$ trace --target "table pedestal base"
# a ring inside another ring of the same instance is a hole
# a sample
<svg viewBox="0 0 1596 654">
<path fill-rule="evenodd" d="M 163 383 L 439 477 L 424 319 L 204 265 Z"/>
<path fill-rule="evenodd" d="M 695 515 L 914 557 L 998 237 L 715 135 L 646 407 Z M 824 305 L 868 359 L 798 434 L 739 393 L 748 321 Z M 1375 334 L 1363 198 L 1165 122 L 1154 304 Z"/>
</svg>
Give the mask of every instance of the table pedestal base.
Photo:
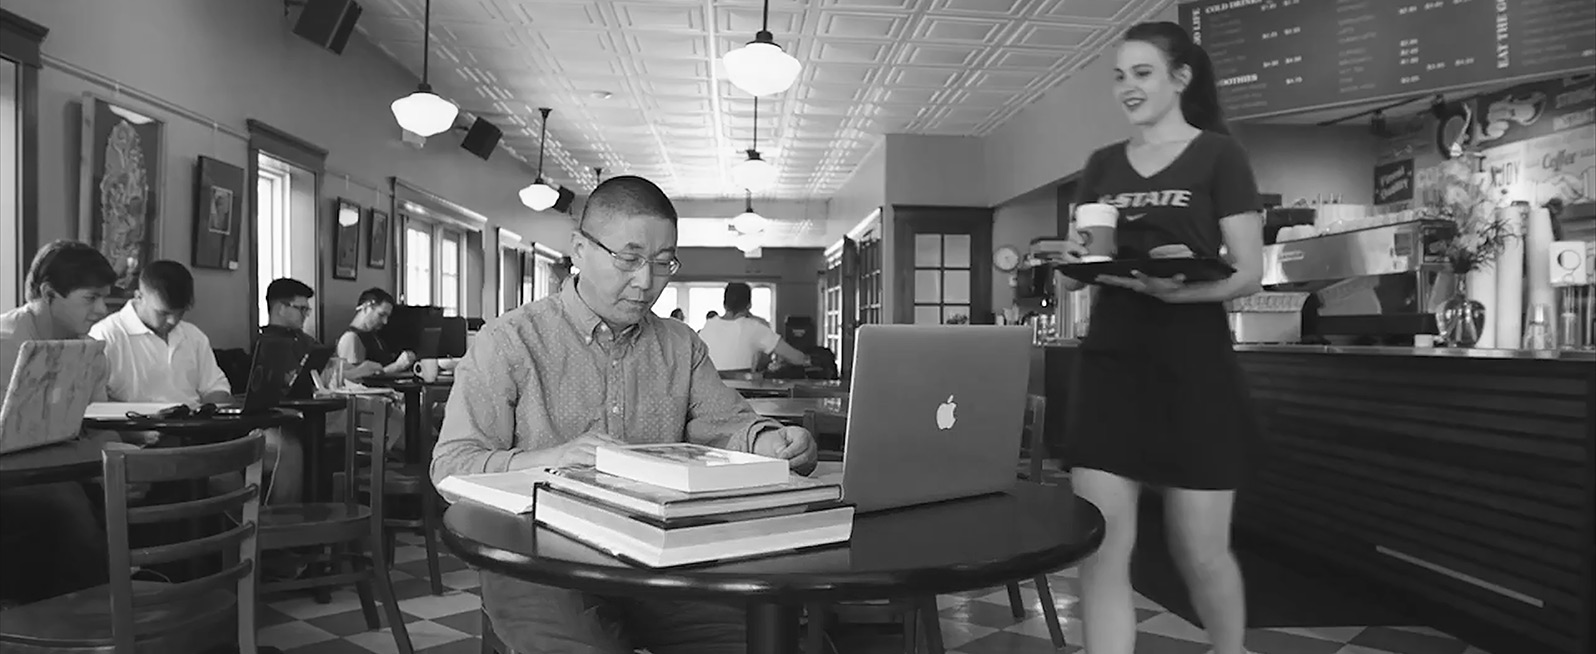
<svg viewBox="0 0 1596 654">
<path fill-rule="evenodd" d="M 745 622 L 747 631 L 746 640 L 748 654 L 794 654 L 798 653 L 799 633 L 799 607 L 792 605 L 768 603 L 749 604 L 746 610 Z"/>
</svg>

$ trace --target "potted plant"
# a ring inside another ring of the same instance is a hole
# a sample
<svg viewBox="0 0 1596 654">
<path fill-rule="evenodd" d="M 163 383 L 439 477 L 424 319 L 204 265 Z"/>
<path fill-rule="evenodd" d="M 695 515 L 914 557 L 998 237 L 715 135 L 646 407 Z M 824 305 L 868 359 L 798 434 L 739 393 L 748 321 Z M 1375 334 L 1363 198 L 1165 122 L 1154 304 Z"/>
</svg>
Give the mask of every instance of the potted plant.
<svg viewBox="0 0 1596 654">
<path fill-rule="evenodd" d="M 1497 200 L 1486 193 L 1477 180 L 1476 171 L 1480 155 L 1472 151 L 1465 151 L 1441 164 L 1438 200 L 1421 208 L 1422 218 L 1449 221 L 1455 226 L 1455 233 L 1445 243 L 1444 255 L 1454 282 L 1451 294 L 1436 312 L 1441 341 L 1452 347 L 1472 347 L 1477 343 L 1486 318 L 1484 305 L 1468 298 L 1468 277 L 1471 272 L 1489 269 L 1512 239 L 1520 237 L 1517 223 L 1507 220 Z"/>
</svg>

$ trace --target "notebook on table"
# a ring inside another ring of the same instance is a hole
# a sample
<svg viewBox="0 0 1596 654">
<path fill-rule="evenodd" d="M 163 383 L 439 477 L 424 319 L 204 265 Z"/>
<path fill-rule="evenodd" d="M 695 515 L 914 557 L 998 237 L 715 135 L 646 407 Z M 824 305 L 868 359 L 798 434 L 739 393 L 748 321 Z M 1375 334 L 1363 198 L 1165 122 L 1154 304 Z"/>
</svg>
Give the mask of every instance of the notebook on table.
<svg viewBox="0 0 1596 654">
<path fill-rule="evenodd" d="M 86 410 L 97 390 L 105 388 L 109 370 L 105 355 L 105 342 L 90 340 L 62 340 L 58 341 L 26 341 L 21 344 L 0 409 L 0 454 L 39 447 L 69 440 L 79 434 Z"/>
</svg>

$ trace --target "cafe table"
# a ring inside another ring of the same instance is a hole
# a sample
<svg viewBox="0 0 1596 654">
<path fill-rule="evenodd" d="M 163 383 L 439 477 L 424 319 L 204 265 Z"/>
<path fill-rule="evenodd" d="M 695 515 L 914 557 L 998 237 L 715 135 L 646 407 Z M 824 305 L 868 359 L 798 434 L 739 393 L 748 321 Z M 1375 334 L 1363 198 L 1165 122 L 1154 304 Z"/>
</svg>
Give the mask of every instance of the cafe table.
<svg viewBox="0 0 1596 654">
<path fill-rule="evenodd" d="M 794 384 L 794 380 L 762 379 L 722 379 L 726 386 L 736 391 L 745 398 L 760 398 L 789 397 Z"/>
<path fill-rule="evenodd" d="M 305 454 L 306 502 L 324 502 L 331 498 L 331 475 L 325 470 L 324 457 L 327 415 L 348 408 L 348 399 L 344 396 L 319 395 L 314 397 L 284 399 L 279 403 L 279 407 L 299 411 L 304 416 L 303 447 Z"/>
<path fill-rule="evenodd" d="M 97 476 L 101 473 L 102 443 L 88 438 L 76 438 L 68 441 L 0 455 L 0 489 L 67 481 L 83 481 Z"/>
<path fill-rule="evenodd" d="M 1098 509 L 1066 488 L 1019 481 L 1007 492 L 856 516 L 849 543 L 717 565 L 657 569 L 633 566 L 535 524 L 530 514 L 517 515 L 469 502 L 456 503 L 444 514 L 443 540 L 459 557 L 472 566 L 535 583 L 596 594 L 716 601 L 744 605 L 749 654 L 792 654 L 797 651 L 800 609 L 804 603 L 915 597 L 997 587 L 1071 566 L 1095 551 L 1104 536 L 1104 519 Z"/>
<path fill-rule="evenodd" d="M 751 398 L 747 400 L 753 410 L 761 416 L 789 424 L 800 424 L 808 411 L 846 416 L 848 409 L 848 399 L 838 397 L 806 397 L 800 398 L 778 397 L 776 398 Z"/>
<path fill-rule="evenodd" d="M 371 376 L 357 381 L 361 384 L 370 387 L 391 389 L 403 395 L 405 406 L 405 462 L 413 464 L 426 463 L 430 458 L 430 439 L 424 437 L 432 428 L 433 418 L 432 406 L 435 401 L 441 400 L 446 401 L 453 384 L 453 375 L 440 375 L 430 382 L 412 374 Z"/>
</svg>

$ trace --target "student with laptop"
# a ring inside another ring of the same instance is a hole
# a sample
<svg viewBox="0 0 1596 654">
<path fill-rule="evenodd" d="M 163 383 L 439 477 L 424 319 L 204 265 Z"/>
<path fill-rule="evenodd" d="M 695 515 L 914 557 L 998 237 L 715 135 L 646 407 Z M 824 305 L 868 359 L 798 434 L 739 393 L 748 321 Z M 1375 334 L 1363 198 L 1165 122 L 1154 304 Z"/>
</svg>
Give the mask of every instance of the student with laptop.
<svg viewBox="0 0 1596 654">
<path fill-rule="evenodd" d="M 374 287 L 366 290 L 358 297 L 356 312 L 348 330 L 341 335 L 337 344 L 338 356 L 346 362 L 345 379 L 356 380 L 377 374 L 397 374 L 409 372 L 418 359 L 414 351 L 393 351 L 378 333 L 386 325 L 394 310 L 395 298 L 387 291 Z"/>
<path fill-rule="evenodd" d="M 687 441 L 786 459 L 794 470 L 806 470 L 816 459 L 815 444 L 808 431 L 762 418 L 718 377 L 702 342 L 685 323 L 654 315 L 650 309 L 677 270 L 677 213 L 659 187 L 638 176 L 618 176 L 605 180 L 590 195 L 573 239 L 573 258 L 581 272 L 556 294 L 516 308 L 487 324 L 458 368 L 444 423 L 432 457 L 431 476 L 435 484 L 454 474 L 494 472 L 592 462 L 595 448 L 601 444 Z M 491 572 L 482 572 L 482 605 L 503 641 L 517 652 L 630 654 L 634 647 L 664 653 L 723 654 L 746 652 L 744 617 L 740 607 L 708 603 L 599 595 L 527 582 Z"/>
<path fill-rule="evenodd" d="M 64 482 L 11 488 L 0 492 L 0 523 L 9 537 L 0 540 L 0 601 L 30 602 L 106 583 L 107 540 L 83 483 Z M 104 301 L 117 277 L 111 265 L 99 251 L 82 242 L 59 240 L 42 247 L 31 262 L 25 281 L 27 304 L 0 314 L 0 351 L 7 359 L 0 368 L 0 398 L 5 396 L 21 343 L 28 341 L 84 339 L 91 325 L 108 312 Z"/>
<path fill-rule="evenodd" d="M 281 278 L 271 282 L 266 289 L 265 298 L 268 312 L 267 323 L 260 328 L 260 336 L 286 338 L 294 343 L 294 360 L 299 360 L 322 344 L 303 329 L 314 308 L 311 302 L 315 295 L 314 290 L 301 281 L 290 278 Z"/>
<path fill-rule="evenodd" d="M 184 318 L 195 301 L 193 276 L 187 268 L 173 260 L 152 261 L 139 274 L 139 289 L 121 310 L 103 319 L 90 330 L 90 337 L 105 341 L 109 368 L 108 394 L 110 401 L 185 404 L 230 404 L 233 400 L 233 387 L 217 363 L 207 334 Z M 297 502 L 300 495 L 303 457 L 301 444 L 294 438 L 285 438 L 279 429 L 266 429 L 267 465 L 272 474 L 268 500 L 275 502 Z"/>
<path fill-rule="evenodd" d="M 723 296 L 724 315 L 707 320 L 699 333 L 717 370 L 723 373 L 751 372 L 758 368 L 765 356 L 771 355 L 797 366 L 808 366 L 809 358 L 782 340 L 767 322 L 752 315 L 750 311 L 752 298 L 751 287 L 743 282 L 731 282 L 726 285 Z"/>
</svg>

